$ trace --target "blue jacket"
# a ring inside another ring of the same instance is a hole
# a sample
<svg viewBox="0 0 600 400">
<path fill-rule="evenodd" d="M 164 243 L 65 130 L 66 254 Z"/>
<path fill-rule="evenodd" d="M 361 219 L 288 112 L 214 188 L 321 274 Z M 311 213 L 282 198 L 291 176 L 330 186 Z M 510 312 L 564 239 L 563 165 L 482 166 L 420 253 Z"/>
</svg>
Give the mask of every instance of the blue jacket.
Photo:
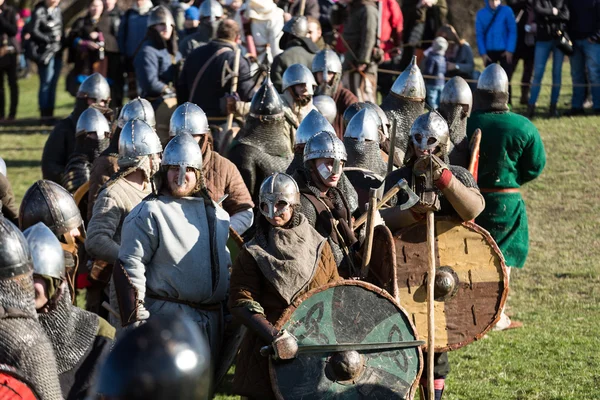
<svg viewBox="0 0 600 400">
<path fill-rule="evenodd" d="M 434 76 L 437 78 L 426 78 L 424 82 L 428 85 L 437 86 L 444 86 L 445 82 L 444 78 L 446 71 L 446 60 L 443 55 L 430 53 L 427 57 L 425 62 L 424 75 L 430 76 Z"/>
<path fill-rule="evenodd" d="M 117 39 L 120 52 L 128 58 L 133 58 L 134 54 L 144 39 L 146 34 L 147 28 L 146 24 L 147 22 L 148 14 L 141 15 L 137 10 L 131 9 L 122 16 Z"/>
<path fill-rule="evenodd" d="M 517 40 L 517 28 L 514 14 L 511 8 L 501 4 L 496 10 L 492 10 L 488 4 L 488 0 L 484 0 L 486 6 L 477 12 L 475 24 L 477 44 L 480 55 L 487 54 L 488 51 L 507 51 L 513 53 L 515 52 Z M 488 27 L 492 20 L 494 13 L 498 13 L 487 33 L 484 39 L 484 33 Z"/>
<path fill-rule="evenodd" d="M 160 96 L 165 86 L 174 81 L 177 69 L 177 65 L 173 64 L 171 55 L 166 48 L 158 49 L 154 45 L 151 39 L 144 41 L 140 49 L 134 59 L 134 68 L 136 75 L 137 82 L 141 97 L 155 98 Z M 177 62 L 182 58 L 178 52 L 175 61 Z"/>
</svg>

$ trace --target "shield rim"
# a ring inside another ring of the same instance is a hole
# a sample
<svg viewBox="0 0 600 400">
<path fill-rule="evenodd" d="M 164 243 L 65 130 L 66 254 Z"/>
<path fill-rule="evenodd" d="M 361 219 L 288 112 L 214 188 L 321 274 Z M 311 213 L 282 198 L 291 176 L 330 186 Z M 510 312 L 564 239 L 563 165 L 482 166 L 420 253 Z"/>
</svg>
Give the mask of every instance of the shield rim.
<svg viewBox="0 0 600 400">
<path fill-rule="evenodd" d="M 505 259 L 499 247 L 489 232 L 474 222 L 472 221 L 462 221 L 456 218 L 452 217 L 436 216 L 434 222 L 443 221 L 453 222 L 481 234 L 494 252 L 499 258 L 501 267 L 503 274 L 503 290 L 500 299 L 500 304 L 494 318 L 490 324 L 480 333 L 471 338 L 457 343 L 439 347 L 434 347 L 434 352 L 445 352 L 457 350 L 483 338 L 496 324 L 499 320 L 503 309 L 507 299 L 509 288 L 509 284 Z M 397 231 L 393 234 L 395 241 L 402 234 L 419 225 L 425 225 L 427 221 L 420 221 Z M 423 351 L 427 351 L 427 342 L 423 347 Z M 396 301 L 400 302 L 399 295 Z M 398 286 L 398 296 L 400 291 Z"/>
<path fill-rule="evenodd" d="M 282 326 L 289 321 L 290 317 L 296 310 L 303 301 L 316 294 L 338 286 L 358 286 L 370 291 L 388 300 L 405 316 L 408 323 L 415 335 L 415 340 L 419 340 L 419 335 L 414 325 L 405 309 L 384 289 L 367 282 L 356 280 L 339 280 L 322 286 L 309 291 L 296 299 L 286 308 L 274 326 L 277 330 L 281 330 Z M 420 367 L 418 371 L 415 379 L 408 392 L 407 399 L 412 399 L 416 392 L 424 367 L 423 351 L 422 347 L 418 347 L 419 363 Z M 271 382 L 271 387 L 277 400 L 286 400 L 280 391 L 277 382 L 277 378 L 272 357 L 269 360 L 269 374 Z"/>
</svg>

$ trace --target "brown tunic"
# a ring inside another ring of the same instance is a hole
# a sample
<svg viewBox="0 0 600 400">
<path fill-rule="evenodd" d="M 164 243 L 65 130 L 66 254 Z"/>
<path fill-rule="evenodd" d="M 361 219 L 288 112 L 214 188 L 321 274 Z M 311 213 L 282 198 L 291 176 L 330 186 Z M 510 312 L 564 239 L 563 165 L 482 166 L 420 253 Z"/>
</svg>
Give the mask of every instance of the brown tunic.
<svg viewBox="0 0 600 400">
<path fill-rule="evenodd" d="M 247 249 L 243 248 L 233 266 L 230 290 L 229 307 L 233 308 L 245 302 L 257 302 L 263 307 L 266 318 L 270 323 L 275 324 L 289 304 L 282 297 L 272 284 L 267 281 L 256 262 Z M 243 341 L 238 355 L 233 385 L 235 393 L 258 399 L 273 399 L 274 397 L 269 376 L 268 358 L 260 355 L 260 348 L 268 344 L 252 331 L 248 331 Z M 315 275 L 305 289 L 298 293 L 297 297 L 311 290 L 340 279 L 330 246 L 325 242 Z"/>
</svg>

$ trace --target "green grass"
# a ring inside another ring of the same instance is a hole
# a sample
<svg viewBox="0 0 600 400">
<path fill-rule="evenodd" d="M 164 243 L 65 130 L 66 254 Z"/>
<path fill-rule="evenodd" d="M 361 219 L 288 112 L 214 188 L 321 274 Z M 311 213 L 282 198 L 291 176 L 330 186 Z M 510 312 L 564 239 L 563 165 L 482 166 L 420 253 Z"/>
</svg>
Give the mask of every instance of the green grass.
<svg viewBox="0 0 600 400">
<path fill-rule="evenodd" d="M 548 156 L 548 165 L 540 178 L 524 187 L 523 194 L 528 207 L 531 240 L 529 259 L 523 270 L 513 271 L 509 304 L 513 318 L 524 322 L 525 329 L 490 333 L 487 338 L 450 354 L 452 372 L 448 378 L 445 400 L 466 399 L 538 399 L 551 400 L 600 399 L 600 354 L 598 350 L 600 324 L 600 165 L 597 160 L 600 153 L 600 117 L 585 117 L 553 119 L 538 118 L 534 121 L 541 133 Z M 0 155 L 7 160 L 9 175 L 19 202 L 28 185 L 41 177 L 40 166 L 41 152 L 46 139 L 46 134 L 3 134 L 0 129 Z M 19 116 L 33 116 L 37 114 L 36 76 L 21 82 L 23 91 Z M 544 87 L 538 102 L 541 116 L 549 103 L 549 87 Z M 66 116 L 73 104 L 68 95 L 61 95 L 59 113 Z M 559 104 L 564 112 L 572 89 L 563 87 Z M 564 84 L 570 84 L 568 61 L 564 67 Z M 217 399 L 233 399 L 237 397 L 220 393 Z M 520 89 L 515 87 L 514 99 L 519 100 Z M 550 73 L 548 69 L 544 82 L 549 83 Z M 516 112 L 524 112 L 523 106 L 516 106 Z M 520 69 L 512 81 L 520 80 Z"/>
</svg>

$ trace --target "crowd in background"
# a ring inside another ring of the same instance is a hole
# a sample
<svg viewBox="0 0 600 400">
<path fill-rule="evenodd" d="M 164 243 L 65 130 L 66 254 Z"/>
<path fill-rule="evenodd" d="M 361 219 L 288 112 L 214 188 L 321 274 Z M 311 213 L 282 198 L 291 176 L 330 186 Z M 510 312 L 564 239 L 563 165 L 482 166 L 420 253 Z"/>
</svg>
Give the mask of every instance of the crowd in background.
<svg viewBox="0 0 600 400">
<path fill-rule="evenodd" d="M 366 81 L 355 83 L 350 75 L 345 85 L 360 97 L 373 100 L 377 89 L 384 94 L 388 92 L 396 76 L 387 71 L 402 71 L 416 54 L 427 80 L 428 102 L 435 108 L 445 78 L 460 76 L 466 79 L 477 79 L 474 61 L 474 50 L 448 22 L 447 0 L 307 0 L 303 2 L 296 0 L 224 0 L 220 3 L 214 0 L 165 1 L 175 20 L 173 57 L 187 57 L 193 49 L 213 39 L 219 20 L 229 17 L 237 21 L 242 28 L 241 40 L 246 52 L 262 63 L 268 46 L 274 58 L 295 43 L 282 39 L 284 23 L 297 14 L 302 5 L 309 22 L 308 35 L 303 62 L 325 46 L 330 46 L 343 56 L 345 70 L 357 70 Z M 128 8 L 114 0 L 90 0 L 85 15 L 66 28 L 58 0 L 43 0 L 32 9 L 17 10 L 0 0 L 0 119 L 14 119 L 17 113 L 19 72 L 25 76 L 31 62 L 37 66 L 40 83 L 38 102 L 41 118 L 53 118 L 58 78 L 65 60 L 70 64 L 65 88 L 75 96 L 79 84 L 93 72 L 99 72 L 108 79 L 112 89 L 112 106 L 121 106 L 124 97 L 134 98 L 140 86 L 136 81 L 134 59 L 145 39 L 148 12 L 162 0 L 134 0 Z M 569 115 L 580 115 L 593 104 L 594 113 L 600 113 L 600 2 L 596 0 L 508 0 L 506 5 L 499 0 L 484 0 L 475 20 L 476 48 L 484 64 L 499 62 L 510 77 L 519 61 L 524 61 L 520 104 L 528 105 L 528 116 L 533 117 L 547 63 L 552 53 L 552 88 L 549 115 L 557 117 L 563 63 L 566 57 L 570 60 L 573 94 Z M 5 107 L 4 83 L 6 74 L 10 93 L 8 114 Z M 279 76 L 287 66 L 274 64 L 273 69 Z M 365 6 L 360 13 L 351 13 L 358 5 Z M 289 66 L 298 61 L 297 56 L 287 60 Z M 366 93 L 355 88 L 366 84 Z M 363 54 L 369 46 L 374 47 L 370 54 Z"/>
</svg>

